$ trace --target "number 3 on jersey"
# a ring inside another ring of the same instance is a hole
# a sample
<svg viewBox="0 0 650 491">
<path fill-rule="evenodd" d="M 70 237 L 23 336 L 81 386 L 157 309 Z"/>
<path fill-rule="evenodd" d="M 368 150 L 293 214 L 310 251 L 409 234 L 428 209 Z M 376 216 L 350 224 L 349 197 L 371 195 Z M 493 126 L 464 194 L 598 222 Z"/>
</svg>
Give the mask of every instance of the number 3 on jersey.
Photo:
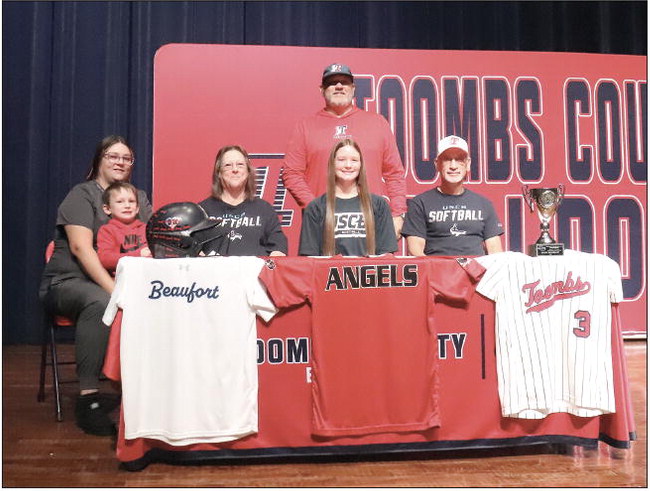
<svg viewBox="0 0 650 491">
<path fill-rule="evenodd" d="M 578 327 L 573 328 L 573 332 L 575 336 L 585 338 L 589 336 L 590 332 L 591 316 L 589 312 L 583 310 L 575 311 L 574 318 L 578 320 Z"/>
</svg>

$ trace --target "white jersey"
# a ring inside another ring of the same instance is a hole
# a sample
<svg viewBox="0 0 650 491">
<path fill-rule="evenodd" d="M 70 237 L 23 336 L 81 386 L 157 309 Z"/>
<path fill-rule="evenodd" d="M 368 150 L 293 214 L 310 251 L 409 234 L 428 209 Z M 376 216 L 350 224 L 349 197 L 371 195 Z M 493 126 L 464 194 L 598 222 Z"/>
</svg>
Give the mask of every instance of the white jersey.
<svg viewBox="0 0 650 491">
<path fill-rule="evenodd" d="M 615 412 L 615 405 L 611 348 L 612 330 L 611 304 L 624 300 L 619 265 L 607 256 L 566 250 L 564 256 L 545 256 L 533 258 L 517 252 L 505 252 L 476 258 L 487 270 L 476 290 L 496 302 L 496 344 L 498 387 L 503 416 L 533 419 L 541 419 L 553 412 L 567 412 L 584 418 Z"/>
<path fill-rule="evenodd" d="M 110 326 L 119 308 L 123 310 L 120 343 L 120 352 L 125 439 L 152 438 L 174 445 L 223 442 L 237 439 L 258 431 L 258 384 L 256 338 L 256 314 L 268 321 L 277 311 L 257 278 L 264 261 L 255 257 L 218 257 L 163 259 L 124 257 L 118 263 L 115 289 L 102 320 Z"/>
</svg>

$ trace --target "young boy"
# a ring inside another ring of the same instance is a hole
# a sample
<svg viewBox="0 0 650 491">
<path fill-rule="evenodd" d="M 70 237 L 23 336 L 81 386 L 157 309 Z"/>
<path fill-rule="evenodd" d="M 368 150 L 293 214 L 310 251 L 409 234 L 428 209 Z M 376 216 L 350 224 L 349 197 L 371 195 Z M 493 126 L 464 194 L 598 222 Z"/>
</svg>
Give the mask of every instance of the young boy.
<svg viewBox="0 0 650 491">
<path fill-rule="evenodd" d="M 147 245 L 145 231 L 147 225 L 137 218 L 139 207 L 136 188 L 132 184 L 125 182 L 114 182 L 103 192 L 103 211 L 112 218 L 98 230 L 97 241 L 98 256 L 102 264 L 110 273 L 114 274 L 119 258 L 123 256 L 140 256 L 151 257 L 151 253 Z"/>
</svg>

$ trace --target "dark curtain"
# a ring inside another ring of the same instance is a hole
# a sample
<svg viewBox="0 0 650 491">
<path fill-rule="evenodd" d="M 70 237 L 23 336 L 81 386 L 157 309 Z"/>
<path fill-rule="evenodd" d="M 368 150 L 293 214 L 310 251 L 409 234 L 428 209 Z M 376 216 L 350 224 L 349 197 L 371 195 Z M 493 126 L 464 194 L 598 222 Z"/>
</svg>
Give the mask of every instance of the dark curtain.
<svg viewBox="0 0 650 491">
<path fill-rule="evenodd" d="M 166 43 L 195 43 L 422 49 L 560 51 L 647 55 L 647 2 L 514 2 L 175 2 L 2 2 L 3 45 L 3 159 L 2 164 L 3 187 L 3 343 L 37 343 L 41 340 L 42 312 L 37 296 L 45 245 L 51 239 L 57 206 L 71 187 L 83 179 L 97 142 L 107 134 L 124 134 L 135 148 L 137 162 L 133 174 L 133 183 L 151 193 L 153 57 L 157 49 Z"/>
</svg>

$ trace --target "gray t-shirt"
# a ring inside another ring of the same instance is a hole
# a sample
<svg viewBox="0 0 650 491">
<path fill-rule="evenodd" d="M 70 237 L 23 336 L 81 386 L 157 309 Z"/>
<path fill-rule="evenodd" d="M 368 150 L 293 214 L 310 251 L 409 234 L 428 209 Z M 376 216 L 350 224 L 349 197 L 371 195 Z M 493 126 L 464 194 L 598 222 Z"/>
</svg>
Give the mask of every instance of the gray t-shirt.
<svg viewBox="0 0 650 491">
<path fill-rule="evenodd" d="M 447 195 L 435 188 L 418 195 L 409 200 L 407 213 L 402 231 L 403 237 L 416 236 L 426 239 L 424 251 L 426 255 L 465 256 L 477 256 L 485 254 L 483 242 L 487 239 L 505 233 L 490 200 L 468 189 L 459 195 Z"/>
<path fill-rule="evenodd" d="M 336 253 L 345 256 L 367 256 L 366 245 L 366 227 L 358 196 L 348 199 L 336 198 L 335 211 L 335 245 Z M 308 255 L 315 256 L 322 255 L 323 236 L 326 208 L 326 195 L 324 194 L 310 202 L 303 214 L 300 238 L 299 255 Z M 377 195 L 371 194 L 371 200 L 375 222 L 375 254 L 381 254 L 394 252 L 398 249 L 395 233 L 389 206 L 385 199 Z"/>
<path fill-rule="evenodd" d="M 220 219 L 220 224 L 208 232 L 219 237 L 205 244 L 202 249 L 206 255 L 212 252 L 222 255 L 239 256 L 265 256 L 274 251 L 288 252 L 288 242 L 279 222 L 277 213 L 270 204 L 259 198 L 244 201 L 237 205 L 231 205 L 213 197 L 209 197 L 199 203 L 211 218 Z"/>
<path fill-rule="evenodd" d="M 43 273 L 44 277 L 51 277 L 53 283 L 59 282 L 69 278 L 88 278 L 78 262 L 71 252 L 64 226 L 69 225 L 78 225 L 93 230 L 93 244 L 96 249 L 96 239 L 99 228 L 111 219 L 103 210 L 102 196 L 103 190 L 96 181 L 91 180 L 76 185 L 70 191 L 59 206 L 54 234 L 55 250 Z M 138 218 L 146 224 L 152 213 L 152 207 L 144 191 L 138 190 L 139 211 Z"/>
</svg>

